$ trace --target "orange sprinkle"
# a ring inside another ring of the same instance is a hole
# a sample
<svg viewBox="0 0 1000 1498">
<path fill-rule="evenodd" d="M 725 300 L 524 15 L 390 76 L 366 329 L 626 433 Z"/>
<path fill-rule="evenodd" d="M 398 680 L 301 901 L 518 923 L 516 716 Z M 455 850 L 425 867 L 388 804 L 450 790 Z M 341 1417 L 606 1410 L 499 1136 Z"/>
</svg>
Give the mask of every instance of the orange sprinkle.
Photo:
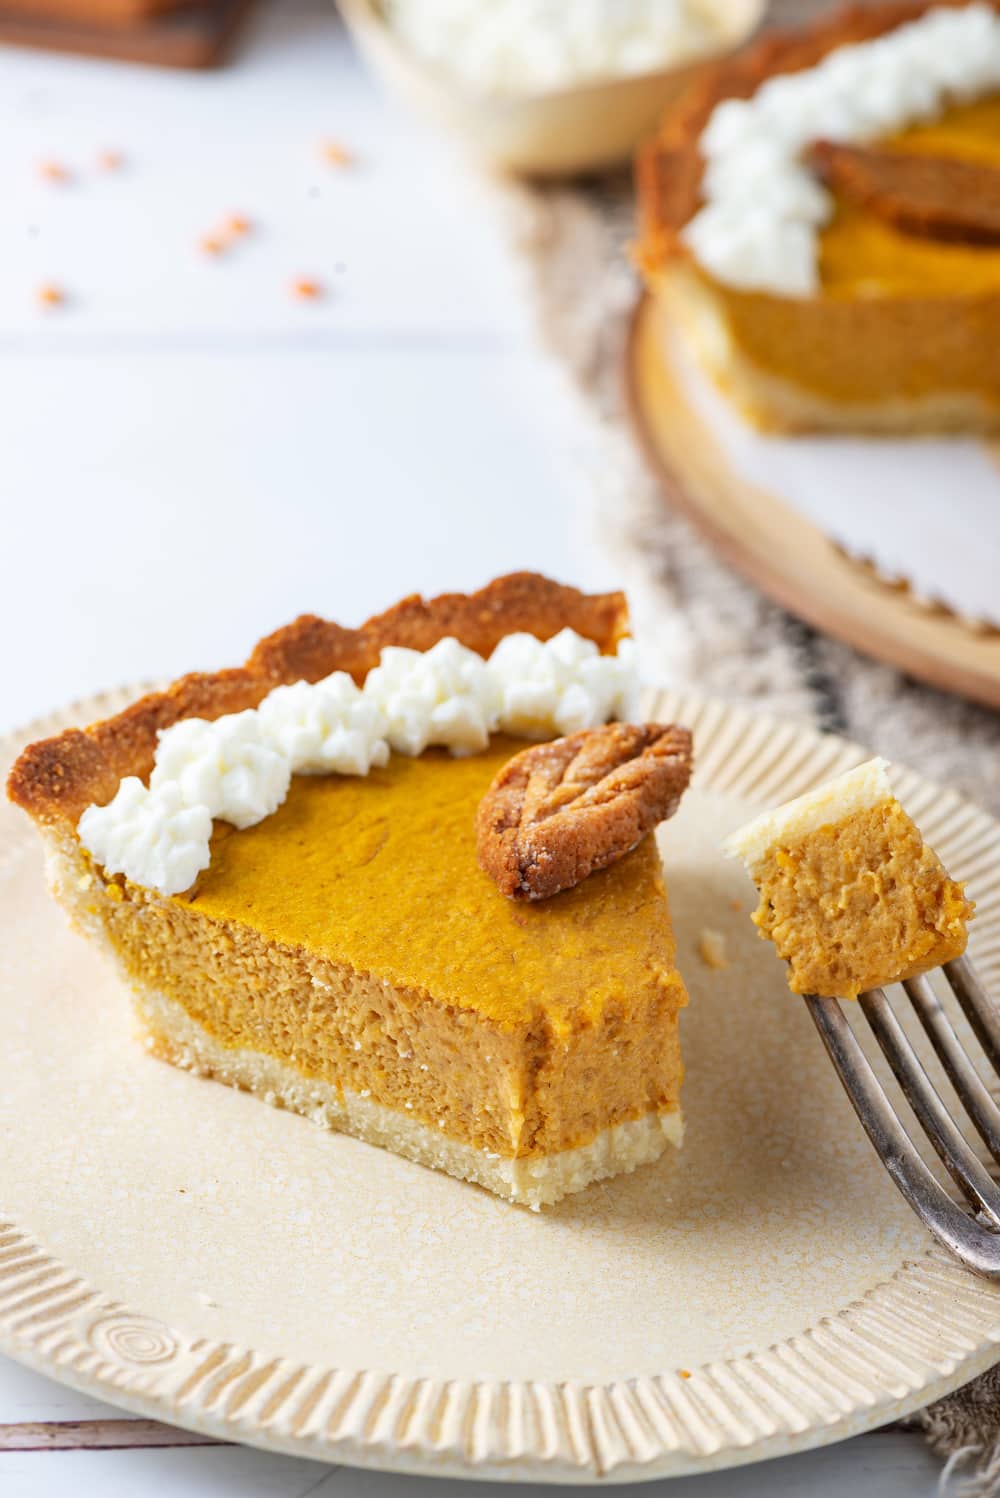
<svg viewBox="0 0 1000 1498">
<path fill-rule="evenodd" d="M 338 142 L 328 140 L 323 143 L 322 154 L 328 164 L 338 167 L 346 167 L 352 165 L 354 159 L 352 153 Z"/>
<path fill-rule="evenodd" d="M 295 297 L 304 300 L 317 300 L 323 297 L 323 288 L 317 281 L 306 278 L 300 278 L 292 283 L 292 292 Z"/>
<path fill-rule="evenodd" d="M 71 174 L 65 166 L 56 160 L 46 160 L 39 163 L 38 170 L 40 175 L 47 181 L 62 183 L 69 182 Z"/>
<path fill-rule="evenodd" d="M 692 1375 L 689 1370 L 683 1369 L 679 1369 L 679 1376 L 683 1379 L 690 1379 Z"/>
<path fill-rule="evenodd" d="M 51 283 L 43 283 L 37 290 L 37 300 L 42 307 L 56 307 L 64 304 L 66 300 L 65 294 L 61 288 Z"/>
<path fill-rule="evenodd" d="M 122 153 L 116 150 L 105 150 L 100 152 L 97 159 L 99 167 L 103 170 L 111 172 L 120 170 L 124 164 L 124 158 Z"/>
<path fill-rule="evenodd" d="M 225 241 L 219 236 L 215 235 L 205 235 L 199 242 L 199 247 L 204 254 L 211 256 L 219 256 L 225 253 L 226 247 Z"/>
<path fill-rule="evenodd" d="M 241 237 L 250 233 L 253 228 L 251 221 L 243 215 L 233 214 L 227 219 L 225 227 L 227 233 L 233 236 Z"/>
</svg>

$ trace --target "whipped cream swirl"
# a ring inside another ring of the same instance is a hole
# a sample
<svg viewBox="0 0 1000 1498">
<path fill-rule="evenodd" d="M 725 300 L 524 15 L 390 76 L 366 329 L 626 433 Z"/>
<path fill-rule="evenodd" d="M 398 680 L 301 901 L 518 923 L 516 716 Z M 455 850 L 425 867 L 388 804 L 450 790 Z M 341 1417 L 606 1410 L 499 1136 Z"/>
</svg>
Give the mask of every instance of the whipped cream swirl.
<svg viewBox="0 0 1000 1498">
<path fill-rule="evenodd" d="M 486 747 L 494 721 L 486 661 L 450 637 L 441 640 L 425 653 L 401 647 L 388 647 L 381 652 L 380 664 L 368 674 L 363 692 L 382 714 L 390 747 L 401 754 L 418 755 L 432 744 L 447 747 L 457 754 L 473 753 Z"/>
<path fill-rule="evenodd" d="M 248 710 L 224 716 L 212 722 L 196 718 L 184 719 L 160 733 L 150 785 L 151 792 L 173 786 L 179 790 L 184 807 L 204 807 L 212 818 L 222 819 L 242 829 L 253 825 L 276 810 L 286 797 L 292 773 L 292 762 L 268 736 L 258 710 Z"/>
<path fill-rule="evenodd" d="M 292 773 L 366 775 L 372 766 L 385 766 L 389 756 L 389 745 L 385 738 L 385 717 L 379 705 L 358 688 L 347 672 L 336 672 L 315 684 L 300 682 L 275 688 L 262 702 L 256 712 L 263 735 L 278 753 L 287 757 Z"/>
<path fill-rule="evenodd" d="M 526 633 L 511 634 L 499 642 L 485 669 L 495 700 L 495 726 L 515 735 L 543 738 L 575 732 L 613 719 L 629 720 L 637 714 L 637 676 L 635 646 L 631 639 L 621 640 L 616 656 L 602 656 L 593 643 L 567 628 L 545 643 Z"/>
<path fill-rule="evenodd" d="M 819 289 L 818 234 L 833 212 L 833 198 L 802 162 L 802 152 L 818 138 L 843 143 L 865 143 L 939 116 L 948 106 L 972 101 L 1000 89 L 1000 13 L 978 0 L 960 8 L 938 7 L 880 37 L 834 49 L 815 67 L 770 78 L 748 99 L 727 99 L 716 106 L 698 142 L 705 164 L 702 207 L 682 232 L 697 261 L 722 283 L 741 289 L 807 296 Z"/>
<path fill-rule="evenodd" d="M 103 808 L 93 805 L 85 809 L 77 828 L 82 844 L 108 873 L 121 873 L 133 881 L 170 894 L 188 888 L 210 861 L 211 814 L 205 806 L 186 806 L 180 786 L 171 782 L 155 790 L 146 787 L 138 777 L 124 777 L 113 800 Z"/>
<path fill-rule="evenodd" d="M 488 660 L 447 637 L 425 652 L 387 647 L 360 689 L 346 673 L 337 672 L 314 684 L 299 682 L 273 689 L 257 708 L 208 720 L 187 718 L 160 732 L 149 789 L 135 776 L 124 779 L 110 804 L 86 808 L 77 829 L 82 843 L 108 874 L 124 874 L 129 880 L 168 895 L 185 891 L 209 864 L 213 818 L 246 829 L 273 813 L 284 802 L 293 773 L 362 775 L 387 763 L 390 751 L 416 756 L 432 745 L 445 747 L 458 756 L 483 750 L 496 730 L 527 737 L 553 737 L 636 715 L 638 676 L 634 643 L 623 639 L 615 656 L 602 656 L 595 644 L 567 628 L 545 643 L 526 633 L 504 637 Z"/>
</svg>

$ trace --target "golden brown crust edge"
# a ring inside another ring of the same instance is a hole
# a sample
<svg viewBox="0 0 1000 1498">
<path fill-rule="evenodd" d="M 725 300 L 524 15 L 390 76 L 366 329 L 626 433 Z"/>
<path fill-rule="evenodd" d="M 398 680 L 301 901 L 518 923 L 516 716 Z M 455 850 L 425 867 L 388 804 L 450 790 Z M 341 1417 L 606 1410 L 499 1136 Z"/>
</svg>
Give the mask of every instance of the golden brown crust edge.
<svg viewBox="0 0 1000 1498">
<path fill-rule="evenodd" d="M 813 67 L 838 46 L 870 40 L 885 34 L 937 7 L 961 8 L 970 0 L 886 0 L 880 5 L 850 3 L 801 27 L 773 31 L 733 56 L 707 65 L 668 111 L 655 135 L 640 147 L 635 164 L 641 234 L 636 253 L 641 267 L 649 273 L 684 249 L 678 235 L 699 207 L 703 161 L 698 147 L 701 133 L 717 104 L 728 98 L 747 99 L 770 77 Z M 999 12 L 1000 0 L 988 0 Z"/>
<path fill-rule="evenodd" d="M 474 594 L 444 594 L 428 600 L 413 594 L 354 630 L 307 614 L 259 641 L 243 668 L 182 676 L 164 691 L 143 697 L 118 714 L 81 730 L 73 729 L 27 746 L 13 766 L 7 782 L 8 797 L 41 823 L 76 823 L 86 806 L 111 801 L 123 777 L 150 774 L 159 731 L 182 719 L 196 716 L 211 719 L 256 706 L 273 687 L 298 680 L 315 681 L 339 669 L 362 681 L 387 645 L 426 650 L 448 634 L 485 657 L 505 634 L 524 631 L 546 640 L 566 626 L 596 643 L 603 652 L 612 652 L 628 630 L 627 604 L 621 592 L 589 595 L 531 572 L 502 575 Z"/>
</svg>

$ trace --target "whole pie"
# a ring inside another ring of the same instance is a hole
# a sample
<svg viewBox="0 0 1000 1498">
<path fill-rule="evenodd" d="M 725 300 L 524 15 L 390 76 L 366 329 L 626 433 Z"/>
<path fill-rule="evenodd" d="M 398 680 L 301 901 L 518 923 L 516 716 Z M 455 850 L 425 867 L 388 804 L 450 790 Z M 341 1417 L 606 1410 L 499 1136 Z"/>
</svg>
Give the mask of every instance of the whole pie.
<svg viewBox="0 0 1000 1498">
<path fill-rule="evenodd" d="M 685 1002 L 652 822 L 676 806 L 690 769 L 690 739 L 682 729 L 597 725 L 630 714 L 628 618 L 622 594 L 587 596 L 530 573 L 499 579 L 477 594 L 408 599 L 355 631 L 308 615 L 260 642 L 242 669 L 186 677 L 107 720 L 30 746 L 12 769 L 8 794 L 33 817 L 45 842 L 52 889 L 80 929 L 110 952 L 131 989 L 145 1041 L 154 1055 L 534 1207 L 652 1159 L 681 1139 L 679 1013 Z M 504 889 L 487 873 L 492 805 L 506 828 Z M 540 767 L 538 739 L 558 740 Z"/>
<path fill-rule="evenodd" d="M 771 35 L 734 58 L 711 66 L 670 111 L 637 160 L 642 226 L 639 253 L 648 284 L 716 381 L 754 423 L 766 429 L 899 431 L 945 430 L 988 431 L 1000 429 L 1000 0 L 888 0 L 845 9 L 809 27 Z"/>
<path fill-rule="evenodd" d="M 894 794 L 885 762 L 876 758 L 759 817 L 732 835 L 724 846 L 728 856 L 741 858 L 758 888 L 761 899 L 752 920 L 788 963 L 789 985 L 794 993 L 846 998 L 923 973 L 962 954 L 967 944 L 966 924 L 974 909 Z"/>
</svg>

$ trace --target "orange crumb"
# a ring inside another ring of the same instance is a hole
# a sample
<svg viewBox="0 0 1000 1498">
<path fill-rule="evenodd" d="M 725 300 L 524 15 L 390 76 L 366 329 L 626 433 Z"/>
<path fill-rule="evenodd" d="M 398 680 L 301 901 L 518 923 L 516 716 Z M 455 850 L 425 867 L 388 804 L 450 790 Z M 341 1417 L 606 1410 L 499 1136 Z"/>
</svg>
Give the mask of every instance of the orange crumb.
<svg viewBox="0 0 1000 1498">
<path fill-rule="evenodd" d="M 199 242 L 199 247 L 205 255 L 218 256 L 225 252 L 226 245 L 223 239 L 217 235 L 205 235 Z"/>
<path fill-rule="evenodd" d="M 62 183 L 69 182 L 71 173 L 63 164 L 54 160 L 43 160 L 38 167 L 39 175 L 48 181 Z"/>
<path fill-rule="evenodd" d="M 338 142 L 328 140 L 323 143 L 322 152 L 324 158 L 328 164 L 339 167 L 345 167 L 353 164 L 353 154 Z"/>
<path fill-rule="evenodd" d="M 317 281 L 306 278 L 299 278 L 292 283 L 292 292 L 295 297 L 302 300 L 317 300 L 323 297 L 323 288 Z"/>
<path fill-rule="evenodd" d="M 689 1370 L 683 1369 L 679 1369 L 679 1376 L 683 1379 L 690 1379 L 692 1376 Z"/>
<path fill-rule="evenodd" d="M 225 226 L 226 232 L 233 236 L 241 237 L 251 233 L 253 226 L 251 221 L 243 215 L 233 214 L 227 220 Z"/>
<path fill-rule="evenodd" d="M 62 289 L 53 283 L 43 283 L 37 290 L 37 300 L 42 307 L 56 307 L 65 303 L 66 297 Z"/>
<path fill-rule="evenodd" d="M 736 898 L 730 900 L 730 908 L 735 913 L 741 913 L 743 910 L 743 902 Z"/>
<path fill-rule="evenodd" d="M 124 158 L 121 152 L 114 150 L 105 150 L 100 152 L 97 159 L 99 167 L 103 170 L 113 172 L 119 170 L 124 164 Z"/>
</svg>

